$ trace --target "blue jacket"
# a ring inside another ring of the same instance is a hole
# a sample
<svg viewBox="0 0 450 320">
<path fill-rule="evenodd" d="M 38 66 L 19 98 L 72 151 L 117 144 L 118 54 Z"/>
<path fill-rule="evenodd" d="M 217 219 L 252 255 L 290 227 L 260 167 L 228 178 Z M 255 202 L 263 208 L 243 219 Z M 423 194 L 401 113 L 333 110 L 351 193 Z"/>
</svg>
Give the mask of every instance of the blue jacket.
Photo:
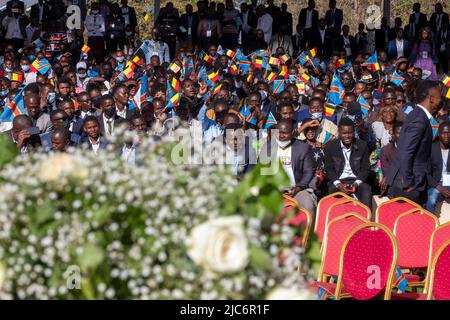
<svg viewBox="0 0 450 320">
<path fill-rule="evenodd" d="M 388 59 L 391 60 L 397 59 L 397 54 L 396 39 L 389 41 L 388 46 L 388 50 L 387 55 L 388 53 Z M 403 40 L 403 56 L 408 57 L 409 57 L 410 50 L 410 46 L 408 40 L 404 39 Z"/>
</svg>

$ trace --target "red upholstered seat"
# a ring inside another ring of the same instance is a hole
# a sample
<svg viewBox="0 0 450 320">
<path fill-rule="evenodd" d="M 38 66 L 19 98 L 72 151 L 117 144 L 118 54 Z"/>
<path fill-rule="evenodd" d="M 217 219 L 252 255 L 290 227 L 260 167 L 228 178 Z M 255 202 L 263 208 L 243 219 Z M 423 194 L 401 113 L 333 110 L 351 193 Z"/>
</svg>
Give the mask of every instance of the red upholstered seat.
<svg viewBox="0 0 450 320">
<path fill-rule="evenodd" d="M 322 262 L 318 279 L 320 281 L 324 281 L 324 275 L 330 275 L 337 276 L 339 272 L 339 266 L 341 253 L 344 243 L 353 230 L 360 225 L 369 222 L 369 221 L 355 214 L 349 213 L 330 221 L 326 237 L 324 241 L 322 253 Z"/>
<path fill-rule="evenodd" d="M 344 288 L 356 299 L 365 300 L 373 298 L 377 296 L 387 288 L 385 298 L 389 297 L 395 270 L 396 260 L 396 249 L 395 240 L 388 231 L 380 227 L 374 228 L 374 224 L 367 224 L 360 227 L 351 237 L 344 249 L 342 271 L 342 283 Z"/>
<path fill-rule="evenodd" d="M 413 202 L 407 199 L 403 198 L 397 198 L 390 200 L 379 205 L 376 211 L 375 217 L 377 223 L 382 224 L 386 226 L 392 231 L 394 230 L 394 226 L 395 222 L 400 215 L 412 209 L 416 208 L 420 208 L 420 206 Z"/>
<path fill-rule="evenodd" d="M 399 251 L 398 265 L 403 268 L 423 268 L 428 267 L 431 237 L 439 223 L 436 217 L 422 209 L 412 209 L 398 217 L 394 226 L 394 233 L 397 239 Z"/>
<path fill-rule="evenodd" d="M 391 300 L 427 300 L 427 294 L 420 293 L 416 293 L 406 292 L 404 293 L 392 293 Z"/>
<path fill-rule="evenodd" d="M 443 244 L 436 254 L 432 268 L 431 273 L 430 289 L 430 293 L 429 298 L 437 300 L 450 300 L 450 240 Z"/>
<path fill-rule="evenodd" d="M 430 260 L 429 263 L 431 264 L 436 253 L 439 248 L 446 242 L 450 240 L 450 222 L 448 222 L 444 224 L 439 226 L 438 228 L 434 230 L 431 240 L 430 256 Z"/>
<path fill-rule="evenodd" d="M 334 204 L 341 201 L 346 199 L 350 200 L 351 198 L 345 194 L 338 192 L 333 194 L 332 194 L 325 197 L 320 200 L 317 207 L 316 213 L 314 230 L 320 242 L 322 242 L 324 236 L 326 224 L 326 218 L 329 207 Z"/>
</svg>

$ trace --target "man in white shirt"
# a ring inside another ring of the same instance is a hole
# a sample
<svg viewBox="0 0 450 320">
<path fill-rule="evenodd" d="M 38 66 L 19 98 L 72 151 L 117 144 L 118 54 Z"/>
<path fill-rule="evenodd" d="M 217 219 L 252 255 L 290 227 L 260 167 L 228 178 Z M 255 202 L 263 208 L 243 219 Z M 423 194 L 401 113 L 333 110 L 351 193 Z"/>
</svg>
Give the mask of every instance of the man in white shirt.
<svg viewBox="0 0 450 320">
<path fill-rule="evenodd" d="M 308 7 L 301 10 L 299 16 L 299 24 L 303 31 L 303 37 L 302 50 L 305 50 L 307 44 L 311 50 L 314 42 L 313 35 L 313 31 L 317 30 L 318 26 L 318 12 L 315 8 L 315 0 L 308 0 Z"/>
<path fill-rule="evenodd" d="M 93 3 L 91 6 L 91 14 L 86 17 L 85 25 L 87 30 L 88 42 L 88 46 L 91 48 L 90 53 L 93 54 L 97 62 L 103 62 L 105 55 L 105 45 L 104 36 L 106 29 L 104 16 L 100 12 L 98 3 Z"/>
<path fill-rule="evenodd" d="M 86 148 L 90 148 L 96 155 L 100 149 L 106 149 L 107 143 L 103 141 L 100 133 L 100 126 L 99 122 L 97 118 L 93 116 L 86 117 L 83 125 L 83 129 L 86 136 L 81 139 L 81 144 Z"/>
<path fill-rule="evenodd" d="M 257 28 L 258 29 L 262 30 L 264 33 L 264 41 L 268 44 L 269 44 L 272 36 L 272 29 L 273 19 L 271 15 L 267 13 L 266 9 L 263 5 L 259 5 L 257 8 L 257 13 L 258 17 Z"/>
<path fill-rule="evenodd" d="M 169 47 L 167 43 L 163 42 L 160 38 L 159 32 L 157 28 L 153 28 L 151 34 L 153 39 L 149 40 L 145 40 L 143 44 L 146 61 L 146 64 L 150 64 L 152 56 L 158 56 L 161 64 L 166 63 L 164 62 L 171 63 Z"/>
<path fill-rule="evenodd" d="M 450 200 L 450 186 L 449 182 L 450 172 L 449 152 L 450 146 L 450 122 L 446 121 L 439 124 L 438 133 L 439 140 L 434 142 L 432 146 L 431 157 L 430 162 L 431 168 L 427 177 L 427 181 L 429 182 L 428 197 L 426 205 L 426 209 L 431 213 L 435 213 L 438 202 L 445 200 Z"/>
<path fill-rule="evenodd" d="M 317 198 L 314 192 L 315 186 L 311 185 L 315 172 L 314 163 L 310 147 L 305 143 L 299 140 L 293 138 L 294 125 L 292 120 L 288 119 L 280 119 L 276 126 L 277 131 L 272 131 L 273 135 L 271 141 L 262 146 L 260 157 L 260 161 L 267 164 L 270 163 L 273 170 L 279 169 L 277 165 L 280 161 L 282 166 L 290 180 L 290 186 L 278 186 L 287 189 L 286 195 L 293 197 L 309 212 L 314 215 L 317 202 Z"/>
<path fill-rule="evenodd" d="M 3 18 L 2 22 L 2 26 L 6 31 L 5 40 L 13 45 L 16 51 L 23 48 L 26 37 L 26 33 L 27 19 L 24 15 L 22 10 L 14 3 L 11 8 L 9 13 Z"/>
<path fill-rule="evenodd" d="M 371 187 L 367 182 L 370 170 L 369 153 L 366 142 L 355 138 L 354 122 L 350 119 L 346 117 L 341 120 L 338 127 L 339 139 L 327 143 L 324 149 L 325 158 L 324 162 L 325 168 L 325 177 L 329 180 L 328 189 L 329 194 L 339 191 L 355 198 L 371 209 L 372 197 Z"/>
<path fill-rule="evenodd" d="M 398 59 L 401 57 L 409 56 L 409 43 L 403 36 L 403 28 L 398 28 L 396 36 L 397 34 L 396 39 L 392 40 L 388 43 L 388 59 L 391 60 Z"/>
</svg>

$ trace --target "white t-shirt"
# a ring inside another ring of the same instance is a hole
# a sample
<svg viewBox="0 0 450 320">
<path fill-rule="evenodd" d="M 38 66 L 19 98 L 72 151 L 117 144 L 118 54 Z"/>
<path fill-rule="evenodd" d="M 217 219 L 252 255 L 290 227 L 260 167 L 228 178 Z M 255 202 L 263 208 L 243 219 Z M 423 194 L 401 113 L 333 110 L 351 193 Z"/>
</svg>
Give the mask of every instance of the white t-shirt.
<svg viewBox="0 0 450 320">
<path fill-rule="evenodd" d="M 396 41 L 397 55 L 397 59 L 403 56 L 404 55 L 404 51 L 403 40 L 400 40 L 400 42 L 397 38 Z"/>
<path fill-rule="evenodd" d="M 288 147 L 284 149 L 279 146 L 278 147 L 277 153 L 277 157 L 281 162 L 283 167 L 291 182 L 291 186 L 293 187 L 296 185 L 294 173 L 292 164 L 291 155 L 291 146 Z"/>
<path fill-rule="evenodd" d="M 445 174 L 447 174 L 447 162 L 449 151 L 449 149 L 441 149 L 442 159 L 443 163 L 442 168 L 442 173 L 441 182 Z"/>
</svg>

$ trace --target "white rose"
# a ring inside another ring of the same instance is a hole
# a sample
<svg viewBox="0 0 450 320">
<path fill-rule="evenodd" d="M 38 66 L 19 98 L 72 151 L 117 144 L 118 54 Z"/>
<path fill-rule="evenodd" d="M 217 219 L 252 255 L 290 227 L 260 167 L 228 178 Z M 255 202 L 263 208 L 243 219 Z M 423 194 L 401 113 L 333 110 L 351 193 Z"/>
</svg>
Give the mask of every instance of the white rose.
<svg viewBox="0 0 450 320">
<path fill-rule="evenodd" d="M 4 282 L 6 274 L 6 269 L 3 263 L 0 263 L 0 292 L 1 292 Z"/>
<path fill-rule="evenodd" d="M 188 248 L 188 255 L 196 264 L 208 270 L 219 273 L 236 272 L 243 270 L 248 265 L 248 242 L 244 230 L 244 223 L 242 217 L 236 216 L 231 216 L 210 220 L 197 226 L 192 230 L 187 242 Z"/>
<path fill-rule="evenodd" d="M 293 288 L 278 287 L 271 291 L 266 298 L 268 300 L 317 300 L 312 291 L 306 289 L 300 290 Z"/>
<path fill-rule="evenodd" d="M 63 177 L 71 177 L 79 179 L 83 179 L 87 177 L 88 173 L 87 168 L 80 163 L 74 156 L 64 153 L 56 154 L 51 156 L 44 162 L 42 164 L 40 172 L 40 176 L 43 181 L 51 183 L 52 182 L 57 182 Z"/>
</svg>

